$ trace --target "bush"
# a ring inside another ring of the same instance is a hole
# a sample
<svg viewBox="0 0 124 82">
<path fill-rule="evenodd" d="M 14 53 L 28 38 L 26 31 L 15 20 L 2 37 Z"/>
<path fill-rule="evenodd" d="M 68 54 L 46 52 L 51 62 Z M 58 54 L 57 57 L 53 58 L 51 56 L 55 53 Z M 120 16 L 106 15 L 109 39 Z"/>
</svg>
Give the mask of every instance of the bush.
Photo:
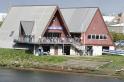
<svg viewBox="0 0 124 82">
<path fill-rule="evenodd" d="M 120 33 L 111 32 L 111 35 L 114 42 L 120 40 L 124 40 L 124 34 Z"/>
</svg>

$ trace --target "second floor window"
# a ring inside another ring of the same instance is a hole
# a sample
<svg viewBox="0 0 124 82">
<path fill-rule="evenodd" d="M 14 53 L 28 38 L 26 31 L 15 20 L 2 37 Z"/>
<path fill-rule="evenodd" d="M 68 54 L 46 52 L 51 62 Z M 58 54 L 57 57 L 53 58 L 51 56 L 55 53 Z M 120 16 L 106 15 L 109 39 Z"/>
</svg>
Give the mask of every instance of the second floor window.
<svg viewBox="0 0 124 82">
<path fill-rule="evenodd" d="M 93 39 L 102 40 L 107 39 L 107 35 L 105 34 L 91 34 L 86 37 L 89 39 Z"/>
</svg>

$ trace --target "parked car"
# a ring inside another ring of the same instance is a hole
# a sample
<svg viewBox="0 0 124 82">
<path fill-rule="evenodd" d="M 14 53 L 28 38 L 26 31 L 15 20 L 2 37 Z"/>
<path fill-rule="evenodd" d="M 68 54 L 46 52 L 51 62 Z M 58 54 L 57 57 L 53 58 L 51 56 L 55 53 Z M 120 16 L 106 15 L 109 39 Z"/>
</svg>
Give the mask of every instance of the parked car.
<svg viewBox="0 0 124 82">
<path fill-rule="evenodd" d="M 120 41 L 116 41 L 115 44 L 117 46 L 124 46 L 124 40 L 118 40 Z"/>
</svg>

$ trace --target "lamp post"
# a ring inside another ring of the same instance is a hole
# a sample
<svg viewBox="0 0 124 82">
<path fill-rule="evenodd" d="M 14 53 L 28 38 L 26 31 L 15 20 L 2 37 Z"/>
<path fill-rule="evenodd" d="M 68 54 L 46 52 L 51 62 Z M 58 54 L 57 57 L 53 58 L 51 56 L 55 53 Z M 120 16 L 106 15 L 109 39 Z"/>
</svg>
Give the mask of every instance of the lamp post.
<svg viewBox="0 0 124 82">
<path fill-rule="evenodd" d="M 83 54 L 83 55 L 87 54 L 85 52 L 85 32 L 83 32 L 83 38 L 82 37 L 81 35 L 81 39 L 83 39 Z M 82 32 L 82 28 L 85 26 L 82 24 L 81 32 Z"/>
<path fill-rule="evenodd" d="M 64 37 L 62 37 L 63 47 L 63 51 L 62 52 L 64 56 Z"/>
</svg>

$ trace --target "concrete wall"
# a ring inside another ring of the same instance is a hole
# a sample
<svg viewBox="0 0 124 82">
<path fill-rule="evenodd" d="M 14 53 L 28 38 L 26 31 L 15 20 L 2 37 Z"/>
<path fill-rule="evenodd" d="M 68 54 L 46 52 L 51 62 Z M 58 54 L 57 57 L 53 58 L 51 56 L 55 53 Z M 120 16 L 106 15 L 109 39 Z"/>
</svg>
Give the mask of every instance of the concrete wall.
<svg viewBox="0 0 124 82">
<path fill-rule="evenodd" d="M 102 46 L 95 46 L 91 47 L 93 48 L 93 56 L 97 56 L 102 55 Z"/>
<path fill-rule="evenodd" d="M 58 55 L 61 56 L 63 55 L 62 50 L 62 46 L 58 46 Z"/>
</svg>

